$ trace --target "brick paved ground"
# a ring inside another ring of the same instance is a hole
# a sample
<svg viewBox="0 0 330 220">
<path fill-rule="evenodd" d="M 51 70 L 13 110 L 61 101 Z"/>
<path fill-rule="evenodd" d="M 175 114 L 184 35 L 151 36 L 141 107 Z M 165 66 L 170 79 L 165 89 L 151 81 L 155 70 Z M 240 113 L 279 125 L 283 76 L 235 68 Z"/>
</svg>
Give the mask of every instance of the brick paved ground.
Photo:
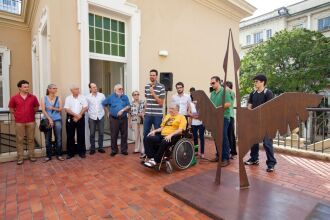
<svg viewBox="0 0 330 220">
<path fill-rule="evenodd" d="M 168 175 L 164 171 L 159 173 L 141 166 L 137 155 L 130 154 L 126 156 L 118 155 L 111 159 L 107 151 L 107 155 L 97 153 L 82 160 L 78 157 L 62 162 L 55 160 L 43 164 L 40 158 L 35 164 L 27 161 L 21 166 L 17 166 L 15 162 L 0 164 L 0 219 L 104 219 L 208 219 L 206 216 L 172 197 L 163 191 L 163 186 L 189 176 L 214 168 L 214 163 L 203 162 L 187 170 Z M 277 154 L 278 165 L 274 173 L 266 173 L 265 158 L 264 152 L 261 152 L 261 165 L 247 168 L 248 174 L 273 183 L 330 201 L 330 163 L 284 155 Z M 211 157 L 214 151 L 213 143 L 207 140 L 207 156 Z M 238 161 L 234 160 L 226 169 L 236 172 L 238 171 Z M 130 145 L 131 152 L 134 145 Z M 201 191 L 195 193 L 203 193 L 203 188 Z"/>
</svg>

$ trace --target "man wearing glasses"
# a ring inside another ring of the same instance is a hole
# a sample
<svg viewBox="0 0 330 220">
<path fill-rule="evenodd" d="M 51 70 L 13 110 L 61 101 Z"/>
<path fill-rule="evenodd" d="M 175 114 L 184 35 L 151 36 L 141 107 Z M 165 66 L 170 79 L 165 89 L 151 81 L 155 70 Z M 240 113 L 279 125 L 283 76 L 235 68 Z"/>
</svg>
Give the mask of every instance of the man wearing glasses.
<svg viewBox="0 0 330 220">
<path fill-rule="evenodd" d="M 223 106 L 225 110 L 224 113 L 224 122 L 223 131 L 222 154 L 222 159 L 221 166 L 224 167 L 228 165 L 229 165 L 230 153 L 230 149 L 228 137 L 228 129 L 230 121 L 230 111 L 231 101 L 230 92 L 226 89 L 224 105 L 222 102 L 222 98 L 224 90 L 220 83 L 221 82 L 219 77 L 214 75 L 211 79 L 211 83 L 210 84 L 213 90 L 210 97 L 211 101 L 214 105 L 216 107 L 218 107 Z M 219 153 L 216 146 L 216 157 L 211 161 L 215 162 L 219 161 Z"/>
<path fill-rule="evenodd" d="M 144 163 L 145 166 L 151 168 L 155 166 L 160 163 L 163 155 L 166 150 L 180 139 L 182 133 L 186 128 L 187 121 L 183 115 L 178 113 L 180 106 L 172 103 L 169 109 L 169 113 L 164 118 L 159 128 L 154 130 L 149 133 L 145 139 L 145 152 L 149 160 Z"/>
<path fill-rule="evenodd" d="M 272 99 L 273 98 L 273 94 L 271 90 L 265 88 L 267 81 L 266 75 L 260 74 L 253 78 L 254 82 L 255 90 L 251 93 L 250 94 L 248 102 L 248 109 L 253 109 L 262 104 Z M 273 145 L 273 141 L 270 137 L 269 139 L 266 135 L 263 140 L 263 146 L 265 150 L 267 158 L 266 165 L 267 163 L 267 167 L 266 171 L 269 172 L 273 172 L 274 170 L 275 165 L 277 162 L 274 156 Z M 250 159 L 245 162 L 246 165 L 258 165 L 259 163 L 259 143 L 257 143 L 252 146 L 250 153 Z"/>
<path fill-rule="evenodd" d="M 109 111 L 111 139 L 111 148 L 112 152 L 111 152 L 110 156 L 115 156 L 118 152 L 117 140 L 120 131 L 121 137 L 121 154 L 128 155 L 128 147 L 127 143 L 128 133 L 128 124 L 127 113 L 130 108 L 130 103 L 128 98 L 123 92 L 123 88 L 121 84 L 114 85 L 114 93 L 108 96 L 102 103 L 103 106 L 109 106 Z"/>
</svg>

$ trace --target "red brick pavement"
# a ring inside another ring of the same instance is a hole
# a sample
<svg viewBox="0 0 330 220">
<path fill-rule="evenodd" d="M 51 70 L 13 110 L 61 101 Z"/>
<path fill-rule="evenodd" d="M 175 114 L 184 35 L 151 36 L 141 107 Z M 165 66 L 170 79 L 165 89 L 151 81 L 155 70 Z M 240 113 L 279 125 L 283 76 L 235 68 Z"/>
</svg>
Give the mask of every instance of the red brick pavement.
<svg viewBox="0 0 330 220">
<path fill-rule="evenodd" d="M 133 154 L 127 156 L 119 155 L 111 158 L 108 151 L 107 154 L 96 154 L 92 156 L 88 155 L 86 159 L 76 158 L 61 162 L 54 159 L 47 163 L 42 163 L 41 159 L 34 163 L 27 161 L 20 167 L 14 162 L 0 164 L 0 219 L 101 219 L 105 218 L 120 219 L 208 219 L 208 217 L 164 192 L 162 187 L 179 180 L 216 167 L 216 163 L 203 162 L 187 170 L 168 174 L 164 171 L 158 172 L 146 168 L 139 164 L 138 156 Z M 261 151 L 260 166 L 247 167 L 248 174 L 267 181 L 330 201 L 330 163 L 284 155 L 276 154 L 278 164 L 274 173 L 266 173 L 265 152 Z M 214 152 L 213 142 L 208 140 L 206 144 L 207 156 L 211 157 Z M 238 161 L 234 160 L 227 169 L 238 173 Z M 195 193 L 204 193 L 202 189 Z M 134 145 L 130 145 L 131 152 Z"/>
</svg>

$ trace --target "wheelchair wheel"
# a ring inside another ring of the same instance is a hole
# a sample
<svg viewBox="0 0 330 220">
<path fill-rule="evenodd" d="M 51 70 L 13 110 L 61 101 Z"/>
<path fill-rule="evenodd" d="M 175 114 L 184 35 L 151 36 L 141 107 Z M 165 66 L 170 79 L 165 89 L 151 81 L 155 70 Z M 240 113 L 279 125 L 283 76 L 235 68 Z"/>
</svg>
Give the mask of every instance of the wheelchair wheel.
<svg viewBox="0 0 330 220">
<path fill-rule="evenodd" d="M 194 153 L 194 148 L 190 141 L 186 138 L 183 138 L 177 142 L 174 147 L 172 153 L 172 158 L 171 160 L 172 164 L 176 169 L 181 170 L 187 169 L 190 166 L 193 159 Z"/>
</svg>

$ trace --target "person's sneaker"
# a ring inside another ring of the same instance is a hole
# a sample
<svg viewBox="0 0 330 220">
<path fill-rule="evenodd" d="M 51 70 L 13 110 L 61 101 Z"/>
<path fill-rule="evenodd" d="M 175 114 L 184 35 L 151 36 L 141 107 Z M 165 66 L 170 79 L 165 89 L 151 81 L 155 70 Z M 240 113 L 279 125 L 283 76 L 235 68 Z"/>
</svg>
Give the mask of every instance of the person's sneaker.
<svg viewBox="0 0 330 220">
<path fill-rule="evenodd" d="M 65 159 L 61 156 L 57 156 L 57 159 L 60 161 L 64 161 Z"/>
<path fill-rule="evenodd" d="M 95 150 L 90 150 L 89 154 L 91 155 L 95 154 Z"/>
<path fill-rule="evenodd" d="M 225 160 L 223 161 L 222 161 L 220 165 L 221 167 L 225 167 L 229 165 L 230 163 L 230 161 L 229 160 Z"/>
<path fill-rule="evenodd" d="M 243 163 L 246 165 L 259 165 L 259 160 L 252 160 L 251 158 Z"/>
<path fill-rule="evenodd" d="M 32 157 L 29 159 L 31 162 L 36 162 L 38 160 L 36 158 Z"/>
<path fill-rule="evenodd" d="M 265 170 L 268 172 L 274 172 L 274 166 L 267 166 L 269 167 Z"/>
<path fill-rule="evenodd" d="M 237 157 L 237 155 L 235 155 L 231 154 L 230 157 L 230 159 L 235 160 Z"/>
<path fill-rule="evenodd" d="M 87 155 L 83 154 L 78 155 L 82 158 L 86 158 L 86 156 Z"/>
<path fill-rule="evenodd" d="M 51 158 L 47 157 L 43 160 L 43 163 L 45 163 L 51 160 Z"/>
<path fill-rule="evenodd" d="M 145 154 L 141 154 L 140 157 L 140 159 L 144 159 L 148 156 Z"/>
<path fill-rule="evenodd" d="M 116 155 L 118 153 L 114 152 L 111 152 L 110 156 L 112 156 L 112 157 Z"/>
<path fill-rule="evenodd" d="M 128 152 L 122 152 L 121 154 L 126 155 L 124 156 L 128 155 Z"/>
<path fill-rule="evenodd" d="M 102 149 L 98 149 L 98 152 L 101 153 L 105 153 L 105 150 L 101 148 Z"/>
<path fill-rule="evenodd" d="M 23 161 L 25 160 L 21 159 L 17 161 L 17 165 L 21 165 L 25 162 Z"/>
<path fill-rule="evenodd" d="M 144 163 L 144 167 L 145 166 L 149 168 L 151 168 L 157 165 L 157 164 L 152 157 L 151 159 Z"/>
</svg>

